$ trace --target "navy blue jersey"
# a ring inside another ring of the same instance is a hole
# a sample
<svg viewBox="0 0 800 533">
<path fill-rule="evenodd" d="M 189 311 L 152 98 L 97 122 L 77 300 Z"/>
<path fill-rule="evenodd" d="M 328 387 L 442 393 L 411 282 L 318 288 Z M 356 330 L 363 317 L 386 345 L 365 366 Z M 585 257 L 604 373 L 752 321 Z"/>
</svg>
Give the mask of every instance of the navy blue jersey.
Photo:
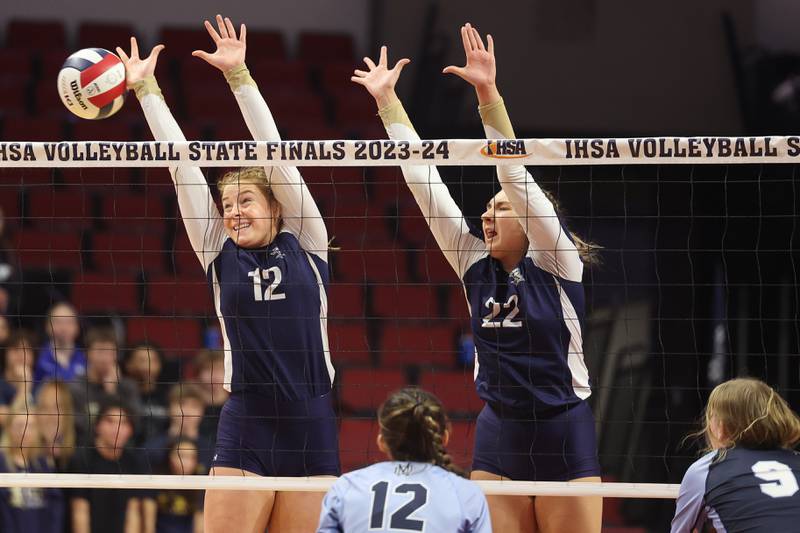
<svg viewBox="0 0 800 533">
<path fill-rule="evenodd" d="M 691 532 L 695 528 L 701 530 L 706 522 L 710 522 L 717 532 L 759 532 L 774 533 L 800 530 L 800 453 L 785 449 L 771 450 L 755 450 L 743 448 L 731 448 L 723 454 L 718 451 L 710 452 L 694 463 L 687 471 L 681 484 L 671 531 L 675 533 Z"/>
<path fill-rule="evenodd" d="M 239 248 L 226 234 L 222 219 L 202 173 L 198 167 L 169 168 L 175 185 L 182 219 L 192 246 L 209 280 L 222 333 L 225 355 L 225 388 L 230 391 L 249 391 L 279 401 L 288 401 L 318 397 L 330 391 L 334 375 L 327 344 L 327 232 L 318 209 L 297 169 L 282 167 L 266 168 L 273 195 L 281 207 L 283 229 L 268 247 L 260 249 Z M 249 129 L 256 140 L 280 141 L 280 137 L 270 112 L 254 83 L 245 70 L 229 81 Z M 180 141 L 185 139 L 156 87 L 150 81 L 136 90 L 149 125 L 156 140 Z"/>
<path fill-rule="evenodd" d="M 588 372 L 583 359 L 582 333 L 585 305 L 582 283 L 583 265 L 575 245 L 559 219 L 552 203 L 523 166 L 497 166 L 499 182 L 518 215 L 529 242 L 528 252 L 510 273 L 505 272 L 499 262 L 491 258 L 489 246 L 479 237 L 473 234 L 434 166 L 409 165 L 402 167 L 405 179 L 445 257 L 463 282 L 476 346 L 476 385 L 479 396 L 487 401 L 522 410 L 544 412 L 554 408 L 574 405 L 591 394 Z M 390 138 L 412 140 L 419 138 L 399 102 L 379 111 Z M 493 127 L 497 122 L 508 121 L 501 101 L 497 107 L 481 111 L 489 138 L 510 137 L 510 125 Z"/>
<path fill-rule="evenodd" d="M 61 533 L 65 527 L 65 504 L 62 490 L 56 488 L 12 487 L 0 488 L 0 531 L 7 533 L 23 533 L 30 532 L 53 533 Z M 8 459 L 4 453 L 0 453 L 0 473 L 12 472 L 17 473 L 49 473 L 54 471 L 44 456 L 31 461 L 28 468 L 9 468 Z"/>
</svg>

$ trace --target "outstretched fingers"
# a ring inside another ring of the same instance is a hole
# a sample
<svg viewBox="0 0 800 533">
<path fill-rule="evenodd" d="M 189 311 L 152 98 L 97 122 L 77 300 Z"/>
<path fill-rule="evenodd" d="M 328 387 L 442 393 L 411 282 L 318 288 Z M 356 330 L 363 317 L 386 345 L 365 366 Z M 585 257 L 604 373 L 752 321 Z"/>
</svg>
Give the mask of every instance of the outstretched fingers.
<svg viewBox="0 0 800 533">
<path fill-rule="evenodd" d="M 481 38 L 479 33 L 476 28 L 473 27 L 471 32 L 473 36 L 473 38 L 476 43 L 477 49 L 481 51 L 485 51 L 485 47 L 482 38 Z"/>
<path fill-rule="evenodd" d="M 364 57 L 363 59 L 366 65 L 369 67 L 370 71 L 375 69 L 376 67 L 375 63 L 368 57 Z"/>
<path fill-rule="evenodd" d="M 387 46 L 383 45 L 380 50 L 379 65 L 386 67 L 388 66 L 388 55 Z"/>
<path fill-rule="evenodd" d="M 492 36 L 489 34 L 487 34 L 488 52 L 490 55 L 494 56 L 494 42 Z"/>
<path fill-rule="evenodd" d="M 234 28 L 231 19 L 225 16 L 224 20 L 226 29 L 227 29 L 229 37 L 233 39 L 237 39 L 235 28 Z"/>
<path fill-rule="evenodd" d="M 225 22 L 222 17 L 219 13 L 215 18 L 216 18 L 217 25 L 219 30 L 219 34 L 223 40 L 229 37 L 227 28 Z"/>
<path fill-rule="evenodd" d="M 160 53 L 164 50 L 165 46 L 162 44 L 157 44 L 153 49 L 148 57 L 148 60 L 156 61 Z"/>
<path fill-rule="evenodd" d="M 406 58 L 405 58 L 398 60 L 392 70 L 397 71 L 398 75 L 406 65 L 410 63 L 410 59 Z"/>
<path fill-rule="evenodd" d="M 246 27 L 244 23 L 243 22 L 240 26 L 240 30 L 239 39 L 242 43 L 246 45 Z"/>
<path fill-rule="evenodd" d="M 133 58 L 138 58 L 139 56 L 138 44 L 136 38 L 132 36 L 130 40 L 131 46 L 131 52 L 130 57 Z"/>
<path fill-rule="evenodd" d="M 130 59 L 126 52 L 120 47 L 116 47 L 116 51 L 118 56 L 119 56 L 123 63 L 123 64 L 127 64 Z"/>
<path fill-rule="evenodd" d="M 204 25 L 207 31 L 212 39 L 215 44 L 222 39 L 209 20 L 205 20 Z"/>
</svg>

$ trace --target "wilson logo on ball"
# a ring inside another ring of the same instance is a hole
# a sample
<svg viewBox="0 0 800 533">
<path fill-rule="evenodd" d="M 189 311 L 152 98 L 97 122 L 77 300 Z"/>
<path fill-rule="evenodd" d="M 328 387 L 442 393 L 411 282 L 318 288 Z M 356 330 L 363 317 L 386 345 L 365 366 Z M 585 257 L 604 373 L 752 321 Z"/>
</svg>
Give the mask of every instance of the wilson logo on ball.
<svg viewBox="0 0 800 533">
<path fill-rule="evenodd" d="M 118 57 L 110 51 L 99 48 L 87 48 L 70 55 L 63 65 L 58 77 L 57 84 L 59 95 L 66 108 L 78 117 L 89 119 L 102 119 L 114 115 L 122 106 L 126 96 L 126 85 L 124 65 Z"/>
</svg>

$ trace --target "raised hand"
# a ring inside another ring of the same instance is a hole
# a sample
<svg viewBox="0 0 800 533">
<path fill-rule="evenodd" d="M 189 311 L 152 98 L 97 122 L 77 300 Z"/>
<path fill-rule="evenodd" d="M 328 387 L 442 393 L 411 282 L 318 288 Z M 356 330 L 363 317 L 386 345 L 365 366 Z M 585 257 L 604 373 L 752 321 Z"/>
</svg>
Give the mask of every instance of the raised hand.
<svg viewBox="0 0 800 533">
<path fill-rule="evenodd" d="M 204 25 L 217 48 L 215 52 L 211 54 L 201 50 L 192 51 L 193 56 L 201 58 L 224 73 L 235 67 L 244 64 L 246 52 L 246 26 L 241 24 L 238 39 L 234 26 L 229 18 L 216 15 L 216 21 L 219 33 L 209 21 L 204 21 Z"/>
<path fill-rule="evenodd" d="M 495 83 L 496 77 L 496 68 L 493 37 L 487 34 L 487 46 L 485 46 L 479 32 L 468 23 L 460 28 L 466 59 L 466 63 L 463 67 L 449 66 L 443 69 L 443 73 L 457 75 L 472 85 L 478 93 L 479 100 L 494 100 L 499 99 Z M 480 103 L 492 103 L 483 101 Z"/>
<path fill-rule="evenodd" d="M 115 49 L 125 67 L 126 75 L 126 83 L 129 89 L 135 83 L 144 79 L 149 76 L 154 74 L 158 56 L 165 47 L 160 44 L 154 47 L 149 56 L 143 59 L 139 57 L 138 43 L 135 37 L 131 37 L 130 43 L 131 47 L 130 57 L 120 46 Z"/>
<path fill-rule="evenodd" d="M 368 56 L 363 59 L 370 71 L 365 71 L 356 69 L 350 80 L 365 87 L 370 94 L 374 97 L 379 108 L 384 107 L 398 100 L 394 90 L 396 84 L 404 66 L 410 63 L 410 59 L 404 58 L 399 60 L 392 69 L 388 69 L 387 49 L 386 45 L 381 47 L 379 60 L 377 66 Z"/>
</svg>

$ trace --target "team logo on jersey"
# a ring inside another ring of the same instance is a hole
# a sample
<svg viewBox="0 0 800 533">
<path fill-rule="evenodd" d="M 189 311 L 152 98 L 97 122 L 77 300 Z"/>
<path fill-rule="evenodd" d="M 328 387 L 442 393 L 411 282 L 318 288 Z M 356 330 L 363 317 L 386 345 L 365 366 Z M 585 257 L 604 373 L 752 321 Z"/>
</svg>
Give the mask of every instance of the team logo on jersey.
<svg viewBox="0 0 800 533">
<path fill-rule="evenodd" d="M 409 463 L 404 463 L 402 464 L 397 464 L 395 467 L 395 475 L 403 475 L 407 476 L 413 474 L 413 466 Z"/>
<path fill-rule="evenodd" d="M 277 246 L 271 250 L 270 253 L 271 256 L 277 259 L 283 259 L 286 257 L 285 256 L 281 250 Z"/>
<path fill-rule="evenodd" d="M 515 286 L 524 281 L 525 281 L 523 276 L 519 268 L 520 267 L 518 267 L 514 269 L 509 273 L 509 277 L 510 277 L 512 282 Z"/>
<path fill-rule="evenodd" d="M 483 147 L 480 152 L 483 156 L 502 159 L 511 158 L 520 158 L 528 156 L 525 146 L 524 141 L 519 139 L 508 139 L 510 140 L 487 141 L 486 146 Z"/>
</svg>

